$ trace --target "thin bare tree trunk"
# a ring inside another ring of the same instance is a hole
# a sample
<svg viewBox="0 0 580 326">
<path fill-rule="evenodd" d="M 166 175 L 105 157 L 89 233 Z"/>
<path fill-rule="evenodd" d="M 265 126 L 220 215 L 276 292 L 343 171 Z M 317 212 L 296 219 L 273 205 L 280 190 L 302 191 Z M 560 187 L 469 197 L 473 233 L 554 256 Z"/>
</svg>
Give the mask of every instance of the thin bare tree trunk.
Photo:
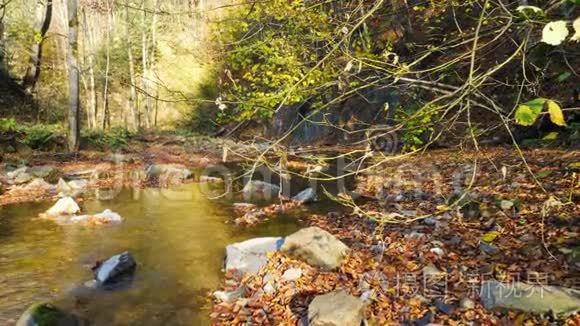
<svg viewBox="0 0 580 326">
<path fill-rule="evenodd" d="M 88 66 L 88 77 L 89 81 L 88 90 L 88 119 L 88 128 L 97 128 L 97 97 L 95 81 L 94 66 L 94 45 L 92 41 L 90 33 L 88 31 L 89 27 L 87 23 L 86 13 L 84 9 L 82 9 L 83 25 L 84 43 L 85 54 Z"/>
<path fill-rule="evenodd" d="M 40 76 L 42 53 L 42 46 L 44 42 L 46 33 L 48 31 L 52 18 L 53 0 L 37 0 L 35 15 L 34 40 L 31 50 L 30 62 L 24 77 L 23 80 L 23 87 L 28 94 L 32 93 Z"/>
<path fill-rule="evenodd" d="M 142 35 L 142 68 L 143 72 L 142 77 L 142 87 L 144 95 L 144 100 L 143 100 L 145 124 L 146 128 L 149 129 L 151 125 L 150 116 L 151 118 L 150 110 L 151 104 L 149 84 L 148 56 L 147 33 L 146 10 L 146 0 L 143 0 L 141 13 L 142 23 L 141 29 Z"/>
<path fill-rule="evenodd" d="M 109 82 L 110 60 L 111 32 L 112 26 L 112 12 L 111 3 L 107 0 L 107 18 L 106 41 L 106 54 L 105 77 L 103 95 L 103 107 L 101 113 L 101 119 L 100 124 L 103 130 L 105 130 L 107 126 L 109 111 L 109 98 L 108 100 L 109 92 Z"/>
<path fill-rule="evenodd" d="M 69 28 L 68 37 L 68 46 L 67 57 L 69 72 L 69 135 L 68 139 L 69 147 L 69 152 L 78 151 L 79 147 L 80 129 L 80 108 L 79 70 L 78 63 L 78 5 L 77 0 L 68 0 L 68 24 Z"/>
<path fill-rule="evenodd" d="M 8 70 L 5 63 L 5 40 L 4 29 L 5 31 L 4 19 L 6 11 L 6 4 L 2 3 L 0 9 L 0 78 L 9 78 L 9 75 Z"/>
<path fill-rule="evenodd" d="M 134 61 L 132 51 L 132 45 L 130 33 L 130 24 L 128 6 L 128 0 L 126 0 L 125 3 L 126 29 L 126 37 L 128 56 L 129 65 L 130 81 L 130 88 L 129 105 L 133 119 L 133 127 L 134 131 L 140 130 L 140 119 L 138 110 L 136 104 L 137 99 L 136 86 L 135 70 L 134 65 Z"/>
</svg>

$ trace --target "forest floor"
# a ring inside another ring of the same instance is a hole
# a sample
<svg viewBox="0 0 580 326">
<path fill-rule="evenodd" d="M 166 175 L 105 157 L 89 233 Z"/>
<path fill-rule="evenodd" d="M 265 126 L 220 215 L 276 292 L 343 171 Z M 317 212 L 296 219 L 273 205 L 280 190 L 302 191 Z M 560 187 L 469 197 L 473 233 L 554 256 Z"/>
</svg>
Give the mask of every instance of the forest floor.
<svg viewBox="0 0 580 326">
<path fill-rule="evenodd" d="M 357 205 L 357 201 L 343 200 L 353 208 L 350 213 L 333 212 L 306 217 L 306 223 L 328 231 L 353 249 L 338 271 L 326 272 L 281 253 L 275 253 L 257 274 L 241 277 L 235 273 L 228 273 L 223 290 L 232 291 L 243 287 L 246 292 L 243 298 L 214 304 L 212 317 L 216 325 L 240 325 L 250 320 L 253 324 L 276 325 L 305 325 L 309 303 L 317 295 L 341 289 L 367 300 L 366 315 L 370 325 L 426 325 L 431 323 L 449 325 L 545 325 L 555 323 L 538 315 L 513 312 L 505 314 L 485 310 L 478 296 L 483 281 L 494 279 L 504 282 L 520 281 L 543 286 L 548 284 L 580 289 L 578 254 L 572 254 L 580 248 L 580 182 L 578 175 L 580 155 L 578 151 L 547 149 L 525 151 L 526 164 L 511 147 L 496 147 L 479 151 L 435 150 L 414 157 L 388 160 L 357 179 L 357 193 L 377 199 Z M 297 268 L 303 272 L 298 280 L 290 282 L 283 281 L 283 272 Z M 464 201 L 462 210 L 452 205 L 454 193 L 467 193 L 469 199 Z M 427 282 L 423 276 L 426 269 L 441 272 L 443 277 L 434 282 Z M 555 322 L 560 325 L 580 325 L 580 315 Z M 266 285 L 276 279 L 274 293 L 265 293 Z"/>
</svg>

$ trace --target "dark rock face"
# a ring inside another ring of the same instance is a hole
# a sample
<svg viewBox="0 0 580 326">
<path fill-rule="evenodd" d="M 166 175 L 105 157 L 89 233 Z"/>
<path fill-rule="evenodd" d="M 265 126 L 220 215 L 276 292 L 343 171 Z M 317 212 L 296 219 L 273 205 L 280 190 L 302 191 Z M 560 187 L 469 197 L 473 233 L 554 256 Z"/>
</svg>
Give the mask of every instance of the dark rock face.
<svg viewBox="0 0 580 326">
<path fill-rule="evenodd" d="M 387 89 L 368 91 L 348 99 L 340 104 L 318 111 L 308 102 L 282 108 L 276 112 L 265 132 L 267 138 L 278 138 L 290 132 L 290 136 L 284 140 L 290 145 L 304 145 L 316 143 L 335 144 L 344 141 L 359 140 L 366 136 L 363 130 L 367 129 L 369 124 L 388 124 L 390 119 L 384 113 L 385 104 L 394 109 L 399 102 L 398 95 L 392 91 Z M 394 114 L 394 110 L 387 110 L 389 115 Z"/>
<path fill-rule="evenodd" d="M 123 253 L 110 257 L 97 268 L 95 272 L 95 278 L 98 287 L 106 289 L 112 289 L 124 286 L 131 281 L 137 265 L 132 255 L 128 252 L 123 252 Z"/>
</svg>

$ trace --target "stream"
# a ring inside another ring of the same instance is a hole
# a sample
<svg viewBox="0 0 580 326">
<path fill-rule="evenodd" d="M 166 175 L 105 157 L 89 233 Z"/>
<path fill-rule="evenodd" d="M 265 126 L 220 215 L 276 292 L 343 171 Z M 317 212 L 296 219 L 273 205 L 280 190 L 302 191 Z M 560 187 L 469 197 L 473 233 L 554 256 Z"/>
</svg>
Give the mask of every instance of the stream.
<svg viewBox="0 0 580 326">
<path fill-rule="evenodd" d="M 210 200 L 203 193 L 200 184 L 193 183 L 167 189 L 123 189 L 111 200 L 88 199 L 79 203 L 84 213 L 94 213 L 110 209 L 120 214 L 124 220 L 120 225 L 91 227 L 75 225 L 60 225 L 36 217 L 54 202 L 20 204 L 0 207 L 0 325 L 12 325 L 30 304 L 41 301 L 62 302 L 63 307 L 85 318 L 93 325 L 209 325 L 208 292 L 217 287 L 224 276 L 222 270 L 225 245 L 259 236 L 285 236 L 299 229 L 298 220 L 289 216 L 279 216 L 263 224 L 249 228 L 238 227 L 230 223 L 233 213 L 230 204 L 224 201 Z M 138 265 L 134 281 L 129 288 L 97 294 L 81 300 L 72 295 L 73 290 L 94 277 L 90 269 L 95 262 L 126 250 L 133 254 Z"/>
</svg>

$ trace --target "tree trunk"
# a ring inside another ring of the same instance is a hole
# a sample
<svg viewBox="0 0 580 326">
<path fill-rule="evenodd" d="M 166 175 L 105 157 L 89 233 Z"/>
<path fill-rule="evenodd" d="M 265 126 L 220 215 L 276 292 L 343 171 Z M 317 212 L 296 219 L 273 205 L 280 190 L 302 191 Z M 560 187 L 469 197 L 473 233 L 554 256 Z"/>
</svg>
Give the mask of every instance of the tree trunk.
<svg viewBox="0 0 580 326">
<path fill-rule="evenodd" d="M 5 39 L 4 32 L 5 28 L 4 21 L 5 13 L 6 11 L 5 4 L 2 4 L 0 10 L 0 78 L 8 78 L 9 74 L 5 63 Z"/>
<path fill-rule="evenodd" d="M 78 55 L 78 18 L 77 14 L 78 6 L 77 0 L 68 0 L 68 24 L 69 28 L 68 39 L 67 61 L 69 70 L 69 151 L 73 152 L 79 150 L 80 126 L 80 118 L 79 109 L 80 103 L 79 80 Z"/>
<path fill-rule="evenodd" d="M 155 72 L 155 56 L 157 45 L 157 23 L 158 17 L 157 13 L 159 9 L 159 0 L 154 0 L 154 6 L 153 15 L 151 27 L 151 39 L 149 59 L 149 65 L 146 76 L 149 84 L 149 90 L 152 94 L 153 90 L 152 89 L 154 86 L 156 95 L 155 97 L 154 108 L 150 97 L 149 96 L 150 105 L 149 103 L 150 110 L 153 110 L 150 117 L 152 126 L 156 127 L 157 125 L 158 101 L 159 87 L 157 83 L 153 86 L 152 79 Z"/>
<path fill-rule="evenodd" d="M 107 19 L 106 42 L 106 57 L 105 76 L 103 94 L 103 107 L 101 113 L 101 118 L 100 125 L 104 131 L 107 127 L 108 118 L 109 112 L 109 98 L 108 100 L 109 86 L 110 57 L 111 36 L 112 22 L 112 9 L 109 1 L 107 0 Z"/>
<path fill-rule="evenodd" d="M 23 87 L 28 94 L 32 93 L 40 76 L 41 63 L 42 57 L 42 46 L 44 42 L 46 33 L 48 31 L 52 18 L 53 0 L 38 0 L 36 6 L 35 20 L 36 19 L 34 30 L 34 42 L 31 48 L 31 54 L 29 66 L 23 79 Z"/>
<path fill-rule="evenodd" d="M 151 116 L 150 111 L 151 104 L 149 83 L 148 56 L 147 34 L 146 11 L 146 0 L 143 0 L 141 14 L 142 12 L 142 24 L 141 28 L 142 36 L 142 68 L 143 72 L 142 77 L 142 87 L 144 95 L 143 106 L 144 104 L 144 111 L 145 125 L 148 130 L 151 126 L 150 119 Z"/>
<path fill-rule="evenodd" d="M 87 58 L 89 86 L 88 84 L 88 128 L 97 128 L 97 98 L 95 78 L 94 69 L 94 45 L 92 40 L 91 35 L 88 31 L 87 19 L 86 18 L 86 13 L 84 9 L 82 9 L 83 25 L 84 43 L 85 54 Z"/>
<path fill-rule="evenodd" d="M 136 82 L 134 64 L 132 50 L 132 45 L 130 33 L 130 24 L 128 6 L 129 4 L 127 0 L 125 2 L 126 29 L 126 37 L 128 56 L 129 65 L 130 81 L 130 87 L 129 106 L 133 119 L 133 125 L 134 131 L 138 131 L 140 127 L 140 121 L 139 114 L 138 110 L 136 106 L 137 95 L 136 90 Z"/>
</svg>

